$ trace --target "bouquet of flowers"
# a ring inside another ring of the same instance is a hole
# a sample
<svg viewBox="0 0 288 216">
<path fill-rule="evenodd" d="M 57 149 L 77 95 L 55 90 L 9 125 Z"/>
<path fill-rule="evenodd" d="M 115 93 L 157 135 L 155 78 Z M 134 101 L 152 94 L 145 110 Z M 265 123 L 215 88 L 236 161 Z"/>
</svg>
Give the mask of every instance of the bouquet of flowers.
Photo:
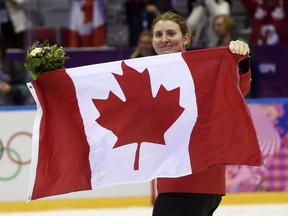
<svg viewBox="0 0 288 216">
<path fill-rule="evenodd" d="M 45 72 L 64 68 L 64 64 L 65 62 L 68 58 L 62 46 L 58 47 L 55 43 L 55 45 L 50 46 L 48 40 L 45 40 L 42 44 L 38 41 L 34 42 L 32 46 L 27 50 L 26 63 L 24 63 L 24 65 L 28 70 L 32 72 L 32 78 L 35 80 L 43 73 Z"/>
</svg>

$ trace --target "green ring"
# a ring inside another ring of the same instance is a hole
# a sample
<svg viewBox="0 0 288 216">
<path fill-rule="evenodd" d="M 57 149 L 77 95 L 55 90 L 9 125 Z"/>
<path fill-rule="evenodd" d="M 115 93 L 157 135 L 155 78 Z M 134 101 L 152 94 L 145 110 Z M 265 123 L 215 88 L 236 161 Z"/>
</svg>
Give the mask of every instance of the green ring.
<svg viewBox="0 0 288 216">
<path fill-rule="evenodd" d="M 0 181 L 8 181 L 13 179 L 20 173 L 21 169 L 21 163 L 20 165 L 19 163 L 18 168 L 14 174 L 10 176 L 6 177 L 1 177 L 0 175 Z M 14 154 L 18 161 L 21 162 L 21 158 L 19 154 L 14 150 L 10 148 L 8 149 L 4 147 L 3 149 L 3 153 L 5 151 L 9 151 Z"/>
<path fill-rule="evenodd" d="M 0 162 L 3 155 L 4 151 L 4 146 L 2 141 L 0 138 Z"/>
</svg>

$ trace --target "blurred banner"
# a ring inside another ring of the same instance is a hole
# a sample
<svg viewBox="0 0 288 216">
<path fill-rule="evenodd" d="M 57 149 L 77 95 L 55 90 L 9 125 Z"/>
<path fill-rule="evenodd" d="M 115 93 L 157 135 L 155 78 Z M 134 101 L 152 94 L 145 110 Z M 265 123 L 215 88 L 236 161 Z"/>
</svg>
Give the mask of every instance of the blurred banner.
<svg viewBox="0 0 288 216">
<path fill-rule="evenodd" d="M 98 46 L 102 46 L 106 44 L 106 22 L 105 5 L 104 0 L 70 0 L 69 18 L 68 31 L 69 29 L 68 36 L 68 47 L 77 47 Z"/>
<path fill-rule="evenodd" d="M 288 191 L 288 99 L 258 99 L 256 100 L 248 100 L 248 104 L 255 124 L 257 129 L 257 134 L 264 157 L 264 164 L 261 168 L 245 166 L 231 166 L 227 167 L 227 193 L 266 191 L 268 192 L 283 191 Z M 36 107 L 0 107 L 0 189 L 1 193 L 0 198 L 0 202 L 15 201 L 25 201 L 28 187 L 28 181 L 30 166 L 32 135 L 33 125 L 36 112 Z M 151 196 L 151 187 L 150 183 L 142 183 L 144 184 L 123 185 L 103 188 L 98 190 L 71 194 L 57 197 L 58 199 L 69 198 L 93 198 L 116 197 Z"/>
<path fill-rule="evenodd" d="M 280 44 L 282 45 L 266 46 L 251 46 L 251 54 L 252 62 L 251 60 L 252 72 L 252 94 L 251 96 L 264 98 L 275 97 L 288 97 L 288 45 Z"/>
<path fill-rule="evenodd" d="M 248 104 L 252 115 L 261 149 L 264 159 L 264 165 L 261 167 L 237 166 L 228 166 L 226 174 L 227 184 L 227 192 L 247 192 L 266 191 L 270 192 L 283 191 L 288 191 L 288 99 L 277 99 L 275 100 L 269 99 L 250 100 Z"/>
</svg>

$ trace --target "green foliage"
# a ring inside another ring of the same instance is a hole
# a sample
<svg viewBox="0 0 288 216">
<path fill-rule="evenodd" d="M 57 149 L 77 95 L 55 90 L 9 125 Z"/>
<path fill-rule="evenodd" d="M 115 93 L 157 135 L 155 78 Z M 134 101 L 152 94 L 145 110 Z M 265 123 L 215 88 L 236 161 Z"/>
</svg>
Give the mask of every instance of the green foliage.
<svg viewBox="0 0 288 216">
<path fill-rule="evenodd" d="M 31 71 L 32 75 L 32 77 L 35 81 L 42 73 L 49 71 L 51 71 L 64 68 L 65 61 L 68 59 L 64 50 L 62 46 L 58 47 L 56 44 L 51 46 L 49 44 L 48 40 L 45 40 L 42 44 L 38 41 L 34 42 L 30 48 L 28 49 L 26 57 L 26 63 L 24 63 L 24 67 L 25 66 L 27 70 Z"/>
</svg>

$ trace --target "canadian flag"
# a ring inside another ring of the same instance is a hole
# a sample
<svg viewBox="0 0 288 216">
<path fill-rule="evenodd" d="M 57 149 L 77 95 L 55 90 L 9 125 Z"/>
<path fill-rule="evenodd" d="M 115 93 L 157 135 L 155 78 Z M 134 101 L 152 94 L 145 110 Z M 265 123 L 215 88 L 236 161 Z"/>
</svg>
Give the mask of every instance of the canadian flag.
<svg viewBox="0 0 288 216">
<path fill-rule="evenodd" d="M 68 36 L 69 36 L 68 41 L 68 46 L 73 47 L 101 46 L 106 44 L 106 20 L 105 7 L 104 0 L 70 0 L 70 10 L 68 28 L 69 29 Z"/>
<path fill-rule="evenodd" d="M 178 53 L 85 66 L 48 72 L 43 74 L 29 86 L 38 105 L 33 134 L 33 147 L 28 200 L 76 191 L 87 190 L 110 185 L 149 181 L 158 177 L 179 177 L 217 166 L 230 164 L 261 165 L 262 161 L 255 131 L 244 99 L 240 90 L 240 81 L 237 63 L 244 56 L 234 55 L 226 48 L 217 48 L 190 52 Z"/>
</svg>

